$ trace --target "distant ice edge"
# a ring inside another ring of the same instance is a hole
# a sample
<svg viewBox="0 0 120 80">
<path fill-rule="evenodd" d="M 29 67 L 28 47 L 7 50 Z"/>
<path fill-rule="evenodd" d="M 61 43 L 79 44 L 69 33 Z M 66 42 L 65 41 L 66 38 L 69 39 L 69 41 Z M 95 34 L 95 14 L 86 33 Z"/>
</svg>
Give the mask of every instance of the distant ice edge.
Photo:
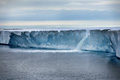
<svg viewBox="0 0 120 80">
<path fill-rule="evenodd" d="M 57 49 L 62 49 L 67 50 L 65 49 L 71 50 L 76 49 L 76 48 L 82 40 L 86 35 L 86 31 L 85 29 L 81 30 L 83 29 L 79 30 L 59 30 L 39 31 L 19 31 L 16 30 L 12 31 L 7 31 L 1 30 L 0 33 L 0 44 L 7 44 L 13 47 L 31 48 L 40 48 Z M 99 30 L 101 29 L 97 29 L 95 30 L 90 30 L 89 32 L 90 34 L 82 44 L 81 50 L 87 50 L 100 51 L 111 52 L 116 53 L 116 56 L 120 58 L 120 30 L 113 30 L 107 29 Z"/>
</svg>

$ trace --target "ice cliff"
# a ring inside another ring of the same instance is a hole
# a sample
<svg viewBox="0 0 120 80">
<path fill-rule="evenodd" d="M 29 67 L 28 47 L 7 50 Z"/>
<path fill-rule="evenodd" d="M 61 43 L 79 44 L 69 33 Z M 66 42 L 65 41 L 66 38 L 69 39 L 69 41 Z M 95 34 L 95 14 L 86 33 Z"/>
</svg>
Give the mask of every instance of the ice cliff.
<svg viewBox="0 0 120 80">
<path fill-rule="evenodd" d="M 47 49 L 68 49 L 73 50 L 77 48 L 77 49 L 81 48 L 79 49 L 83 50 L 100 51 L 111 52 L 115 53 L 117 57 L 120 57 L 120 30 L 102 29 L 104 30 L 97 29 L 89 30 L 89 36 L 86 36 L 86 34 L 87 30 L 83 29 L 79 29 L 81 30 L 46 30 L 42 30 L 34 31 L 36 30 L 28 31 L 30 30 L 23 31 L 17 30 L 12 31 L 6 30 L 8 31 L 2 30 L 0 32 L 0 44 L 7 44 L 13 47 L 30 48 Z"/>
<path fill-rule="evenodd" d="M 0 44 L 9 44 L 10 36 L 10 32 L 8 31 L 0 31 Z"/>
</svg>

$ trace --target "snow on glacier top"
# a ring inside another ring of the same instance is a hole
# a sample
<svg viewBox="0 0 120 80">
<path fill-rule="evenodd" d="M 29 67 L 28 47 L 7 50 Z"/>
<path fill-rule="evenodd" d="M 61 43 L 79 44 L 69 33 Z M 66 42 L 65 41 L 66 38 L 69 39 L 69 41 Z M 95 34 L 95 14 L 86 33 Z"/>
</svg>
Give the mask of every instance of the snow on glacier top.
<svg viewBox="0 0 120 80">
<path fill-rule="evenodd" d="M 52 28 L 54 29 L 50 28 L 32 28 L 18 29 L 0 29 L 0 31 L 11 31 L 9 32 L 17 31 L 21 31 L 19 32 L 24 31 L 22 32 L 26 31 L 30 31 L 28 32 L 35 31 L 58 31 L 59 32 L 65 30 L 63 31 L 70 30 L 103 30 L 107 29 L 114 30 L 120 30 L 120 27 L 81 27 L 79 28 Z"/>
</svg>

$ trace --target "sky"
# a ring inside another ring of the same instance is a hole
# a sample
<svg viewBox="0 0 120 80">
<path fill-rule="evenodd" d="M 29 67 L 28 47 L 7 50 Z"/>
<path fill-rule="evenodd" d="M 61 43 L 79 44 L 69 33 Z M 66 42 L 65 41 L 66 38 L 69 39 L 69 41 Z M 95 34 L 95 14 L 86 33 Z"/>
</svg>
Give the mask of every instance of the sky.
<svg viewBox="0 0 120 80">
<path fill-rule="evenodd" d="M 115 21 L 119 21 L 120 19 L 120 0 L 0 0 L 0 22 L 15 21 L 72 21 L 89 20 L 102 20 L 106 21 L 110 20 Z"/>
</svg>

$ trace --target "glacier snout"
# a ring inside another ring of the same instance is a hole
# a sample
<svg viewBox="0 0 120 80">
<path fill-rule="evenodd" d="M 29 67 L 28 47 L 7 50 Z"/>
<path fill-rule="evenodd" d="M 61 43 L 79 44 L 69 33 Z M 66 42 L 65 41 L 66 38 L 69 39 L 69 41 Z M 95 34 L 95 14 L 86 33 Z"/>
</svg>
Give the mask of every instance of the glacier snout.
<svg viewBox="0 0 120 80">
<path fill-rule="evenodd" d="M 72 50 L 76 49 L 76 46 L 79 49 L 77 46 L 80 46 L 81 50 L 101 51 L 110 52 L 116 53 L 116 56 L 119 57 L 120 57 L 120 30 L 101 30 L 97 29 L 99 30 L 92 30 L 88 31 L 87 33 L 89 32 L 89 36 L 86 36 L 86 31 L 87 30 L 66 30 L 56 31 L 58 30 L 51 31 L 53 30 L 47 31 L 11 31 L 13 32 L 7 31 L 0 31 L 0 44 L 7 44 L 14 47 L 31 48 L 41 48 L 64 49 L 68 49 Z"/>
</svg>

